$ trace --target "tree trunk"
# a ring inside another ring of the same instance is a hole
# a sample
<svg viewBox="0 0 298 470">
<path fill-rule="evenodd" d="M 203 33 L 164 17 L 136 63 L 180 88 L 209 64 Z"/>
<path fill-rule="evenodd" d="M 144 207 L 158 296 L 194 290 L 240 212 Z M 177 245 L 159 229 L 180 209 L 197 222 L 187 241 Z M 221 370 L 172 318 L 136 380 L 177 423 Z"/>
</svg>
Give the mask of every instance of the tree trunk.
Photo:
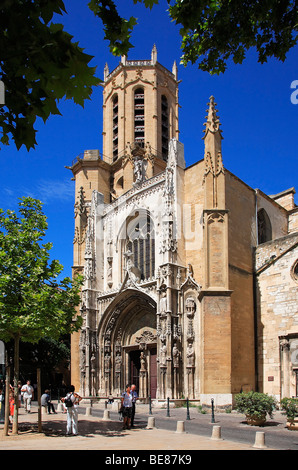
<svg viewBox="0 0 298 470">
<path fill-rule="evenodd" d="M 41 409 L 41 369 L 39 368 L 37 368 L 37 385 L 38 403 L 38 432 L 40 433 L 42 432 L 42 428 Z"/>
<path fill-rule="evenodd" d="M 6 368 L 6 373 L 5 392 L 5 412 L 4 431 L 4 435 L 6 435 L 7 437 L 9 430 L 9 414 L 10 410 L 9 403 L 10 381 L 10 366 L 7 365 Z"/>
<path fill-rule="evenodd" d="M 14 377 L 13 381 L 14 387 L 14 412 L 13 419 L 12 434 L 18 434 L 18 422 L 19 400 L 19 392 L 18 388 L 19 374 L 19 348 L 20 336 L 16 335 L 14 339 Z"/>
</svg>

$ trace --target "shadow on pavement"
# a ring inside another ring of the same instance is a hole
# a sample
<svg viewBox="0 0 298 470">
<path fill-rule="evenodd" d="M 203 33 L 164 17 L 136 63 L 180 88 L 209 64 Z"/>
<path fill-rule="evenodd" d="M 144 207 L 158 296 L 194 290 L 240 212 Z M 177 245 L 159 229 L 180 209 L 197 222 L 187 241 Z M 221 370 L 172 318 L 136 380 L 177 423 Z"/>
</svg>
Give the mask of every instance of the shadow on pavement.
<svg viewBox="0 0 298 470">
<path fill-rule="evenodd" d="M 126 430 L 123 430 L 123 423 L 119 421 L 88 420 L 81 418 L 78 423 L 79 436 L 90 437 L 100 436 L 111 437 L 123 437 L 127 434 Z M 60 419 L 43 421 L 42 426 L 42 432 L 45 436 L 54 437 L 66 436 L 66 417 Z M 37 423 L 27 422 L 19 423 L 19 433 L 24 434 L 38 434 L 38 427 Z M 132 430 L 133 432 L 146 428 L 146 423 L 141 421 Z"/>
</svg>

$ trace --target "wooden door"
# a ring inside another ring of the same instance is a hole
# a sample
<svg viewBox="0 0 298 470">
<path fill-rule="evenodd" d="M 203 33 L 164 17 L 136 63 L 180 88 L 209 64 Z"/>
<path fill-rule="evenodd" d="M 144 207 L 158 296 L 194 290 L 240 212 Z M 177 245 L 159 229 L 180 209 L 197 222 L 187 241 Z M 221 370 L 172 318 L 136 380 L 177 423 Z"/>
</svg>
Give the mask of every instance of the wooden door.
<svg viewBox="0 0 298 470">
<path fill-rule="evenodd" d="M 139 391 L 139 381 L 140 361 L 140 350 L 130 351 L 130 385 L 135 384 L 136 386 L 136 390 Z"/>
</svg>

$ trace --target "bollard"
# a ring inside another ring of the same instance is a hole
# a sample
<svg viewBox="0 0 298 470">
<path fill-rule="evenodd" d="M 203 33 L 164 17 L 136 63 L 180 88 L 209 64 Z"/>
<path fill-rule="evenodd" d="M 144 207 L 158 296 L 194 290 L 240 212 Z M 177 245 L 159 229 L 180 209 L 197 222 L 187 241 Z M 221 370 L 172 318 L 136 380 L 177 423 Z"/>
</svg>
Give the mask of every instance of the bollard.
<svg viewBox="0 0 298 470">
<path fill-rule="evenodd" d="M 255 448 L 266 448 L 265 441 L 265 433 L 263 432 L 256 432 L 255 441 L 254 445 L 252 446 Z"/>
<path fill-rule="evenodd" d="M 211 402 L 211 423 L 215 423 L 214 412 L 214 400 L 212 397 Z"/>
<path fill-rule="evenodd" d="M 212 434 L 211 439 L 214 440 L 219 440 L 223 439 L 221 437 L 221 427 L 219 426 L 213 426 L 212 430 Z"/>
<path fill-rule="evenodd" d="M 171 399 L 167 398 L 167 412 L 166 417 L 170 417 L 170 411 L 169 400 Z"/>
<path fill-rule="evenodd" d="M 86 416 L 91 416 L 92 414 L 92 409 L 90 406 L 86 408 Z"/>
<path fill-rule="evenodd" d="M 154 429 L 155 427 L 155 418 L 150 416 L 149 418 L 148 416 L 148 423 L 146 429 Z"/>
<path fill-rule="evenodd" d="M 149 415 L 152 415 L 152 408 L 151 395 L 149 395 Z"/>
<path fill-rule="evenodd" d="M 185 425 L 184 421 L 177 421 L 177 427 L 176 432 L 179 433 L 184 433 L 185 431 Z"/>
<path fill-rule="evenodd" d="M 188 397 L 186 402 L 187 408 L 187 415 L 186 420 L 190 420 L 189 405 L 189 401 Z"/>
<path fill-rule="evenodd" d="M 110 420 L 110 411 L 106 409 L 104 411 L 103 420 Z"/>
<path fill-rule="evenodd" d="M 63 412 L 63 405 L 60 401 L 60 403 L 58 403 L 57 408 L 57 412 Z"/>
</svg>

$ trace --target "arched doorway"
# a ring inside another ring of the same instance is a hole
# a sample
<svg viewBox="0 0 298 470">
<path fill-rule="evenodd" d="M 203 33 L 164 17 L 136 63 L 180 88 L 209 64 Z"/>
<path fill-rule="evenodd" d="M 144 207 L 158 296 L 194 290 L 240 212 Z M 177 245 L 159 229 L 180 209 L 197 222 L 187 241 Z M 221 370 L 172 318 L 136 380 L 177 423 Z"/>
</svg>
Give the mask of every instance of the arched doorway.
<svg viewBox="0 0 298 470">
<path fill-rule="evenodd" d="M 120 396 L 127 384 L 135 383 L 140 398 L 146 398 L 150 395 L 155 398 L 157 385 L 157 369 L 156 365 L 157 351 L 156 322 L 156 304 L 154 299 L 140 290 L 129 288 L 117 295 L 104 314 L 98 330 L 100 348 L 99 369 L 99 395 L 106 395 Z"/>
</svg>

